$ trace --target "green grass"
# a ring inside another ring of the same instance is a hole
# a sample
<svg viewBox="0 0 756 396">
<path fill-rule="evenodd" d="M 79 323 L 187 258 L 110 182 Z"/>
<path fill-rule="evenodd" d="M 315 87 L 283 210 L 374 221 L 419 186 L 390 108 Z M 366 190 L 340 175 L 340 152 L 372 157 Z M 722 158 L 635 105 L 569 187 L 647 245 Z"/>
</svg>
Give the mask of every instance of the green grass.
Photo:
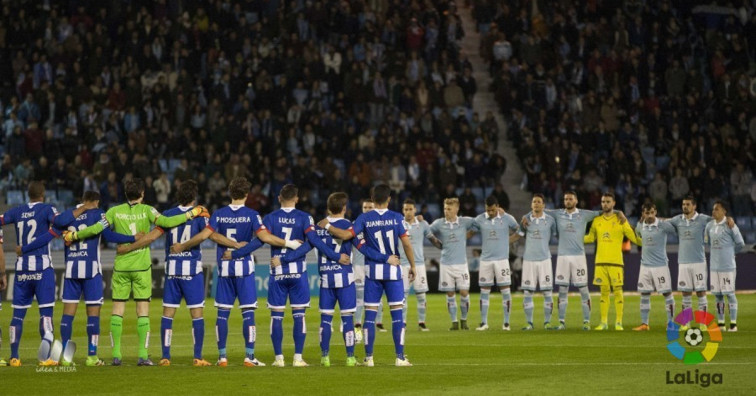
<svg viewBox="0 0 756 396">
<path fill-rule="evenodd" d="M 21 354 L 24 366 L 20 368 L 0 367 L 0 389 L 18 394 L 58 393 L 63 394 L 169 394 L 177 391 L 192 394 L 253 392 L 267 394 L 334 394 L 344 393 L 391 394 L 403 393 L 424 394 L 501 394 L 504 390 L 521 394 L 568 393 L 610 394 L 718 392 L 746 393 L 756 385 L 753 375 L 756 363 L 756 295 L 739 295 L 740 308 L 739 333 L 726 333 L 715 358 L 708 363 L 688 367 L 674 359 L 666 349 L 663 303 L 661 296 L 652 297 L 652 332 L 637 333 L 630 330 L 639 323 L 638 296 L 626 296 L 625 332 L 585 332 L 580 329 L 580 300 L 571 295 L 566 332 L 546 331 L 539 327 L 531 333 L 518 330 L 525 324 L 520 295 L 514 295 L 511 332 L 501 332 L 501 306 L 498 294 L 492 297 L 490 320 L 493 328 L 486 332 L 450 332 L 444 296 L 433 295 L 429 297 L 428 333 L 420 333 L 415 326 L 415 298 L 411 296 L 405 350 L 415 366 L 410 368 L 393 368 L 393 343 L 390 331 L 376 335 L 375 368 L 344 368 L 345 353 L 340 335 L 334 334 L 331 351 L 332 368 L 320 368 L 318 338 L 319 315 L 316 309 L 307 310 L 308 337 L 304 357 L 312 366 L 304 369 L 263 367 L 249 368 L 242 367 L 243 345 L 239 310 L 232 311 L 228 344 L 229 368 L 195 368 L 191 366 L 192 352 L 191 325 L 188 310 L 180 309 L 175 320 L 171 367 L 136 368 L 136 323 L 133 304 L 128 305 L 123 338 L 124 367 L 83 367 L 86 350 L 84 309 L 81 305 L 74 326 L 74 339 L 79 345 L 76 372 L 39 372 L 35 364 L 39 339 L 36 309 L 30 310 L 25 323 Z M 699 385 L 666 385 L 667 372 L 684 373 L 688 371 L 713 374 L 722 373 L 723 384 L 704 388 Z M 274 359 L 269 333 L 269 310 L 260 309 L 256 318 L 258 326 L 257 357 L 268 365 Z M 206 314 L 205 358 L 214 362 L 217 357 L 214 333 L 215 308 L 208 308 Z M 156 362 L 160 356 L 160 300 L 152 303 L 151 355 Z M 106 303 L 103 313 L 100 357 L 110 361 L 109 324 L 110 303 Z M 284 352 L 289 366 L 293 350 L 291 315 L 287 313 L 285 324 Z M 7 332 L 11 311 L 8 303 L 0 316 L 4 337 L 0 356 L 8 358 Z M 478 296 L 472 295 L 470 325 L 479 322 Z M 536 299 L 536 324 L 542 317 L 542 299 Z M 593 325 L 598 321 L 598 297 L 594 296 Z M 56 336 L 62 310 L 60 303 L 56 308 Z M 364 346 L 357 345 L 357 357 L 364 357 Z M 385 312 L 383 321 L 390 325 L 389 314 Z M 714 300 L 710 295 L 709 304 L 714 310 Z"/>
</svg>

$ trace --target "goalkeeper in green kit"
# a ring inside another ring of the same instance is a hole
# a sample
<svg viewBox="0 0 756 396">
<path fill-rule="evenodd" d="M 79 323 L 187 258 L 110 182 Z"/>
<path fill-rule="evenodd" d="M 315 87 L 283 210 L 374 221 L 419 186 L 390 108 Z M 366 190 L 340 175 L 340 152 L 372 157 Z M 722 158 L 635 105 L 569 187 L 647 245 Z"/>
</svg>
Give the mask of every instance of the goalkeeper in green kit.
<svg viewBox="0 0 756 396">
<path fill-rule="evenodd" d="M 113 365 L 118 366 L 122 364 L 121 341 L 125 304 L 132 293 L 136 303 L 137 321 L 137 330 L 139 339 L 138 354 L 138 366 L 154 366 L 148 355 L 148 343 L 150 330 L 149 309 L 152 289 L 151 258 L 149 245 L 128 253 L 116 255 L 112 280 L 112 294 L 113 306 L 111 320 L 111 337 L 113 348 Z M 139 233 L 149 233 L 152 223 L 157 227 L 151 232 L 162 232 L 161 227 L 173 228 L 195 217 L 203 214 L 207 215 L 207 211 L 203 206 L 198 206 L 183 214 L 171 217 L 164 217 L 154 208 L 148 205 L 142 204 L 145 189 L 143 180 L 136 178 L 124 182 L 124 193 L 128 202 L 111 208 L 105 213 L 106 221 L 98 223 L 78 232 L 66 233 L 64 239 L 68 242 L 85 239 L 101 232 L 106 227 L 110 227 L 116 232 L 128 235 L 135 235 Z"/>
</svg>

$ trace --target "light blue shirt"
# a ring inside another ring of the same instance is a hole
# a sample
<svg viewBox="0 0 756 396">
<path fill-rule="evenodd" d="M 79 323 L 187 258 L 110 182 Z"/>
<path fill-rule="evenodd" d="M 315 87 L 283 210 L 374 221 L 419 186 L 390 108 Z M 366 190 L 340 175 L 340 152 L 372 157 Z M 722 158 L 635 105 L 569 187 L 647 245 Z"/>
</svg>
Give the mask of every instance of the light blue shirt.
<svg viewBox="0 0 756 396">
<path fill-rule="evenodd" d="M 474 219 L 469 217 L 464 217 L 458 216 L 454 222 L 450 222 L 443 218 L 435 220 L 430 227 L 430 231 L 443 243 L 440 260 L 440 265 L 448 265 L 467 264 L 467 259 L 466 255 L 467 231 L 473 227 Z"/>
<path fill-rule="evenodd" d="M 480 232 L 482 240 L 482 253 L 480 259 L 482 261 L 491 261 L 504 260 L 509 258 L 509 235 L 518 229 L 518 225 L 514 217 L 509 214 L 499 215 L 493 218 L 489 217 L 487 213 L 483 213 L 474 219 L 473 229 Z"/>
<path fill-rule="evenodd" d="M 551 236 L 556 234 L 557 230 L 555 219 L 544 212 L 541 217 L 534 217 L 532 214 L 528 215 L 529 226 L 520 228 L 519 234 L 525 237 L 525 248 L 523 260 L 532 261 L 541 261 L 551 259 L 551 253 L 549 247 Z"/>
<path fill-rule="evenodd" d="M 690 220 L 686 219 L 683 214 L 678 215 L 666 221 L 675 227 L 679 238 L 678 264 L 705 263 L 704 233 L 707 223 L 713 219 L 710 216 L 696 212 Z"/>
<path fill-rule="evenodd" d="M 743 237 L 738 227 L 730 229 L 726 221 L 725 217 L 721 222 L 711 221 L 706 226 L 704 239 L 710 246 L 710 270 L 716 272 L 728 272 L 736 270 L 736 265 L 735 254 L 741 250 L 745 245 Z"/>
<path fill-rule="evenodd" d="M 646 224 L 639 222 L 636 226 L 635 231 L 639 238 L 642 238 L 642 246 L 641 265 L 651 267 L 663 267 L 668 265 L 668 258 L 666 248 L 667 236 L 670 234 L 675 234 L 675 229 L 670 223 L 661 221 L 657 218 L 655 222 L 651 224 Z"/>
<path fill-rule="evenodd" d="M 415 218 L 413 223 L 404 222 L 404 225 L 410 239 L 414 255 L 415 265 L 418 266 L 422 266 L 425 264 L 424 259 L 424 239 L 432 235 L 429 224 L 425 220 L 419 221 Z M 403 249 L 400 249 L 400 261 L 402 266 L 409 266 L 410 264 Z"/>
<path fill-rule="evenodd" d="M 558 238 L 558 256 L 581 256 L 585 255 L 584 242 L 584 237 L 586 233 L 587 224 L 602 213 L 598 211 L 582 210 L 576 208 L 574 212 L 568 213 L 566 209 L 558 210 L 547 210 L 546 212 L 554 218 L 557 224 Z"/>
</svg>

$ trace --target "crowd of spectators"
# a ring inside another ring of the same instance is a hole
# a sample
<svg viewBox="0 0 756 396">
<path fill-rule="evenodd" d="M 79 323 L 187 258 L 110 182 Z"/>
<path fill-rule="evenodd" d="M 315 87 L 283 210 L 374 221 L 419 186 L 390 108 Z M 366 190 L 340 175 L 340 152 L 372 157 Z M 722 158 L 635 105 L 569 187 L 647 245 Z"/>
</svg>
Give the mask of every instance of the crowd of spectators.
<svg viewBox="0 0 756 396">
<path fill-rule="evenodd" d="M 699 202 L 698 210 L 709 213 L 715 198 L 728 200 L 735 216 L 753 215 L 756 210 L 756 185 L 753 172 L 756 167 L 756 85 L 754 62 L 756 58 L 756 13 L 750 0 L 709 1 L 675 0 L 646 1 L 520 0 L 474 0 L 474 14 L 481 37 L 480 53 L 489 63 L 495 97 L 507 121 L 507 131 L 526 174 L 521 187 L 533 192 L 544 193 L 553 204 L 559 205 L 563 191 L 576 190 L 588 207 L 598 207 L 602 191 L 615 192 L 619 209 L 637 216 L 644 201 L 655 201 L 661 215 L 679 214 L 682 197 L 693 195 Z"/>
<path fill-rule="evenodd" d="M 458 44 L 464 33 L 455 3 L 438 0 L 313 0 L 213 0 L 85 1 L 19 0 L 2 2 L 0 25 L 0 75 L 5 76 L 0 87 L 3 162 L 0 168 L 0 188 L 4 191 L 23 190 L 30 179 L 45 181 L 50 191 L 68 190 L 78 197 L 85 190 L 100 190 L 106 207 L 124 200 L 121 180 L 137 176 L 147 180 L 146 202 L 167 207 L 179 182 L 190 177 L 199 181 L 202 202 L 212 208 L 228 203 L 226 187 L 231 177 L 246 176 L 254 185 L 248 205 L 265 213 L 275 206 L 278 190 L 289 181 L 300 187 L 300 209 L 323 213 L 328 193 L 345 190 L 354 198 L 366 197 L 371 184 L 388 182 L 401 198 L 410 195 L 420 203 L 433 203 L 464 188 L 491 190 L 506 167 L 506 159 L 496 154 L 499 128 L 492 114 L 476 114 L 470 106 L 479 86 L 471 74 L 472 66 Z M 501 185 L 497 194 L 507 199 Z"/>
</svg>

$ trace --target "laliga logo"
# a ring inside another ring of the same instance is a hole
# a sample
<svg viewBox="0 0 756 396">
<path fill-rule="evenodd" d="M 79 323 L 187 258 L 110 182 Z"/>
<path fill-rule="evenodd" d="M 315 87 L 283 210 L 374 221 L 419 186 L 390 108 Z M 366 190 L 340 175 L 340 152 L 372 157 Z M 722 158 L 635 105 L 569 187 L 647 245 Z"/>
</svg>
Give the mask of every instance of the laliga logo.
<svg viewBox="0 0 756 396">
<path fill-rule="evenodd" d="M 686 364 L 697 364 L 711 361 L 716 354 L 720 343 L 722 340 L 722 335 L 713 315 L 704 311 L 693 311 L 690 307 L 676 316 L 674 322 L 669 323 L 667 329 L 667 339 L 669 342 L 667 348 L 674 357 L 682 361 Z M 709 336 L 709 342 L 708 340 L 701 351 L 698 347 L 703 343 L 704 339 L 702 330 L 696 324 L 705 326 Z M 684 331 L 682 335 L 684 342 L 695 349 L 684 347 L 679 341 L 681 336 L 680 327 L 687 325 L 688 329 Z"/>
</svg>

